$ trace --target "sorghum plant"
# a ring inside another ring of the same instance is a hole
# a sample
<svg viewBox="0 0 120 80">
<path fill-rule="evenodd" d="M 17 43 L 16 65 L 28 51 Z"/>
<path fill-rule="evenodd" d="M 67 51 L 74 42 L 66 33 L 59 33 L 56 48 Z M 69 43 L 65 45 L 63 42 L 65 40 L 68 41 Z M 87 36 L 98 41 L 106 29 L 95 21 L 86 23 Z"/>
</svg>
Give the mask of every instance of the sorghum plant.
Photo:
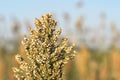
<svg viewBox="0 0 120 80">
<path fill-rule="evenodd" d="M 57 24 L 57 23 L 53 18 L 51 14 L 46 14 L 41 17 L 41 19 L 35 19 L 35 29 L 30 29 L 30 36 L 25 36 L 23 41 L 22 42 L 22 43 L 25 48 L 25 53 L 24 57 L 20 55 L 19 54 L 15 56 L 16 59 L 19 64 L 19 67 L 17 68 L 13 68 L 14 74 L 15 72 L 15 77 L 19 80 L 63 80 L 63 69 L 64 65 L 68 62 L 69 59 L 73 58 L 75 51 L 73 51 L 73 46 L 69 45 L 68 44 L 67 38 L 59 38 L 59 36 L 61 33 L 61 29 L 57 30 L 55 29 Z"/>
</svg>

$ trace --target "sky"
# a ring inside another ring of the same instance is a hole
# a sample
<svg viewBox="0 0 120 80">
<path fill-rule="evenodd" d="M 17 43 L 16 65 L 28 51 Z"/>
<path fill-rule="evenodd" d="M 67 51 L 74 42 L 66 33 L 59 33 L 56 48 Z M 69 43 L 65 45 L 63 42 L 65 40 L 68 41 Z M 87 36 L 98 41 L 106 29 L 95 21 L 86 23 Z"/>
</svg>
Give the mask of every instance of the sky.
<svg viewBox="0 0 120 80">
<path fill-rule="evenodd" d="M 42 15 L 46 13 L 52 12 L 57 18 L 60 24 L 61 23 L 62 25 L 63 21 L 62 19 L 63 17 L 63 13 L 69 13 L 69 14 L 71 17 L 72 22 L 74 22 L 74 21 L 78 16 L 83 15 L 85 16 L 85 20 L 87 25 L 95 25 L 99 24 L 100 20 L 100 15 L 101 13 L 105 13 L 106 15 L 106 19 L 107 23 L 110 23 L 111 21 L 115 22 L 118 26 L 120 25 L 119 20 L 120 22 L 120 9 L 119 11 L 120 5 L 119 6 L 120 0 L 0 0 L 0 16 L 4 16 L 8 21 L 12 20 L 10 18 L 14 16 L 18 18 L 21 22 L 27 19 L 31 20 L 32 23 L 35 17 L 39 18 Z M 0 22 L 0 32 L 1 34 L 9 30 L 8 24 L 6 27 L 2 27 Z M 76 4 L 79 2 L 83 2 L 83 7 L 81 8 L 77 8 Z"/>
</svg>

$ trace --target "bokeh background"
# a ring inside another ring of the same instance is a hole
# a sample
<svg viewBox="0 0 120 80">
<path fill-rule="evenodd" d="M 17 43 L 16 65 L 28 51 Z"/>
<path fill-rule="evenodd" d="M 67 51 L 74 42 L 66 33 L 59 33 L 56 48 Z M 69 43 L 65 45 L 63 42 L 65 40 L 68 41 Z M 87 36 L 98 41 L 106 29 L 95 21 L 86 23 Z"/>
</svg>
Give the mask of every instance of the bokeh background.
<svg viewBox="0 0 120 80">
<path fill-rule="evenodd" d="M 39 18 L 44 14 L 48 13 L 52 13 L 54 17 L 58 22 L 58 24 L 57 28 L 62 28 L 63 30 L 62 36 L 69 36 L 71 42 L 76 44 L 75 47 L 77 51 L 75 59 L 71 61 L 66 65 L 64 70 L 65 72 L 65 80 L 120 80 L 120 26 L 120 22 L 119 24 L 120 18 L 120 10 L 119 12 L 120 4 L 119 6 L 120 1 L 118 0 L 30 0 L 18 0 L 20 1 L 14 0 L 0 0 L 0 80 L 16 80 L 13 75 L 12 68 L 13 66 L 17 66 L 18 65 L 15 60 L 14 57 L 17 53 L 22 54 L 24 53 L 24 49 L 22 45 L 21 44 L 21 40 L 23 39 L 23 35 L 25 34 L 29 35 L 28 31 L 30 27 L 34 27 L 34 20 L 35 18 Z"/>
</svg>

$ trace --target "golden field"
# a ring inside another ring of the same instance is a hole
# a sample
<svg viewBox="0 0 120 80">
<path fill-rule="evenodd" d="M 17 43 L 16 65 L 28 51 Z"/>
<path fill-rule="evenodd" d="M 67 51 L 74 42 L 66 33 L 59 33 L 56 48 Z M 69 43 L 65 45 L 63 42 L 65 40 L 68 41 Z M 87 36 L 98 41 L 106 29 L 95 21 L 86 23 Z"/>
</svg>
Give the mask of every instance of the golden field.
<svg viewBox="0 0 120 80">
<path fill-rule="evenodd" d="M 116 50 L 115 48 L 107 52 L 102 53 L 98 53 L 95 51 L 90 51 L 85 45 L 83 46 L 82 46 L 80 50 L 77 53 L 74 60 L 72 62 L 68 63 L 68 64 L 65 69 L 66 70 L 65 72 L 67 76 L 66 78 L 66 76 L 64 77 L 68 80 L 114 80 L 112 79 L 116 80 L 120 80 L 120 52 L 117 48 Z M 11 68 L 16 65 L 17 65 L 15 60 L 14 59 L 14 55 L 10 56 L 12 55 L 5 55 L 3 60 L 3 58 L 0 59 L 0 80 L 5 80 L 6 77 L 6 80 L 15 80 L 14 76 L 13 78 L 13 73 Z M 21 50 L 19 51 L 23 54 L 24 54 L 21 48 L 20 48 Z M 16 53 L 18 53 L 17 51 Z"/>
</svg>

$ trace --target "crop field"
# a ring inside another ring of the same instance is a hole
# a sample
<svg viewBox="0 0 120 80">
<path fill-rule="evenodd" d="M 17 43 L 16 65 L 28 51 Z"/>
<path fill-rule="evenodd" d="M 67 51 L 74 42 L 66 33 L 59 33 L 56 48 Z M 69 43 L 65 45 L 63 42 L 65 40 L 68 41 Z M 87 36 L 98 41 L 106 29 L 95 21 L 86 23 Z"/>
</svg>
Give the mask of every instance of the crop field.
<svg viewBox="0 0 120 80">
<path fill-rule="evenodd" d="M 87 0 L 83 0 L 69 1 L 70 0 L 62 1 L 31 1 L 27 4 L 29 2 L 21 0 L 23 1 L 23 3 L 14 1 L 7 1 L 11 4 L 7 4 L 6 8 L 3 4 L 7 3 L 4 1 L 0 1 L 0 6 L 3 8 L 0 8 L 0 80 L 120 80 L 120 23 L 119 25 L 120 14 L 118 10 L 120 6 L 117 6 L 120 1 L 107 1 L 101 0 L 91 2 Z M 8 9 L 10 6 L 10 10 Z"/>
</svg>

